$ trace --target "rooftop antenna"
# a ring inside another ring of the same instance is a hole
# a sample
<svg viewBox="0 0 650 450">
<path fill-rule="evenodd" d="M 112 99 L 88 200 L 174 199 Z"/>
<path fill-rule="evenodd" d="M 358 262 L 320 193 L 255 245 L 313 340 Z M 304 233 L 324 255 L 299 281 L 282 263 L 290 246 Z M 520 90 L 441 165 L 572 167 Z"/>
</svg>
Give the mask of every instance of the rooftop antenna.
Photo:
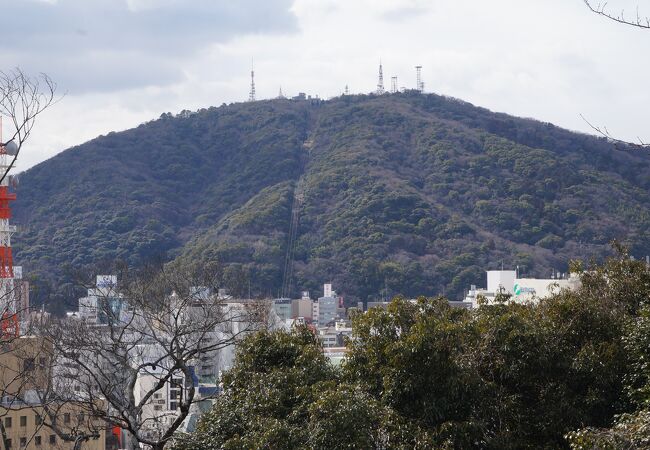
<svg viewBox="0 0 650 450">
<path fill-rule="evenodd" d="M 253 102 L 256 100 L 255 89 L 254 74 L 253 59 L 251 59 L 251 83 L 249 97 L 249 101 Z"/>
<path fill-rule="evenodd" d="M 280 85 L 278 99 L 284 99 L 286 98 L 283 93 L 282 90 L 281 86 Z"/>
<path fill-rule="evenodd" d="M 383 81 L 383 70 L 381 60 L 380 58 L 379 66 L 378 81 L 376 93 L 377 95 L 381 95 L 385 93 L 385 91 Z"/>
<path fill-rule="evenodd" d="M 347 83 L 345 86 L 344 95 L 349 95 L 349 89 Z"/>
<path fill-rule="evenodd" d="M 391 93 L 393 93 L 393 94 L 398 92 L 397 76 L 392 76 L 391 79 Z"/>
<path fill-rule="evenodd" d="M 423 92 L 424 88 L 424 86 L 421 77 L 421 73 L 422 65 L 417 65 L 419 66 L 415 66 L 416 70 L 416 77 L 417 75 L 416 82 L 416 90 L 421 93 Z"/>
</svg>

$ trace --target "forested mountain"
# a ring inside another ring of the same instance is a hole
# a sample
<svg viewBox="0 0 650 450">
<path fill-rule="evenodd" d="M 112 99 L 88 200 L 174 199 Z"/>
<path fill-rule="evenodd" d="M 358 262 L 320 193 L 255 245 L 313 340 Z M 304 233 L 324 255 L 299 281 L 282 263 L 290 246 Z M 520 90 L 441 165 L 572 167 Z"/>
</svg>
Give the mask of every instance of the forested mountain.
<svg viewBox="0 0 650 450">
<path fill-rule="evenodd" d="M 66 270 L 116 258 L 135 264 L 159 255 L 196 261 L 215 258 L 225 265 L 224 281 L 236 294 L 275 295 L 282 289 L 288 241 L 294 241 L 292 272 L 288 289 L 293 296 L 303 289 L 316 292 L 326 280 L 349 301 L 388 297 L 396 293 L 458 296 L 471 284 L 482 284 L 485 269 L 516 266 L 530 275 L 548 276 L 552 269 L 566 271 L 570 258 L 603 257 L 615 237 L 628 244 L 633 254 L 650 254 L 650 153 L 613 145 L 602 139 L 570 132 L 546 123 L 495 113 L 455 99 L 409 92 L 382 96 L 346 96 L 327 101 L 274 100 L 230 105 L 177 115 L 163 114 L 159 119 L 124 132 L 109 134 L 68 150 L 23 173 L 14 210 L 20 233 L 15 236 L 15 262 L 24 266 L 25 274 L 52 281 L 58 296 L 71 295 Z M 296 234 L 289 238 L 293 216 Z"/>
</svg>

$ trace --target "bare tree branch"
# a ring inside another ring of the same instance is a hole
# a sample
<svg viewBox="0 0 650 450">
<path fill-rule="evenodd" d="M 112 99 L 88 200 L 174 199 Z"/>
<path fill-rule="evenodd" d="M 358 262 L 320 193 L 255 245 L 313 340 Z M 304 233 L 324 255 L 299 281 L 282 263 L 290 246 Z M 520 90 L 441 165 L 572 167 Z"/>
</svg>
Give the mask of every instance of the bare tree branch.
<svg viewBox="0 0 650 450">
<path fill-rule="evenodd" d="M 613 143 L 618 145 L 622 145 L 638 149 L 645 149 L 650 148 L 650 143 L 645 142 L 639 137 L 637 137 L 638 142 L 633 142 L 627 141 L 614 137 L 610 132 L 606 126 L 601 127 L 593 124 L 589 121 L 581 114 L 580 116 L 587 125 L 600 135 Z"/>
<path fill-rule="evenodd" d="M 591 0 L 583 0 L 586 6 L 594 13 L 602 16 L 619 23 L 643 29 L 650 29 L 650 17 L 641 15 L 637 5 L 635 18 L 630 20 L 623 9 L 618 15 L 608 11 L 608 2 L 596 3 Z M 629 148 L 642 149 L 650 148 L 650 144 L 638 137 L 636 142 L 627 141 L 614 137 L 605 126 L 598 126 L 593 124 L 589 121 L 581 114 L 581 118 L 597 133 L 608 140 L 617 145 L 622 145 Z"/>
<path fill-rule="evenodd" d="M 599 3 L 595 3 L 590 0 L 583 0 L 586 6 L 593 12 L 597 14 L 619 23 L 645 29 L 650 29 L 650 17 L 644 16 L 641 15 L 637 6 L 635 18 L 629 19 L 626 15 L 625 11 L 623 9 L 619 14 L 615 14 L 608 11 L 607 2 Z"/>
<path fill-rule="evenodd" d="M 9 72 L 0 71 L 0 117 L 4 117 L 9 120 L 11 127 L 9 139 L 0 141 L 0 151 L 5 154 L 9 154 L 13 156 L 10 163 L 0 175 L 0 183 L 5 179 L 9 171 L 14 165 L 23 145 L 29 137 L 35 124 L 37 116 L 59 100 L 56 95 L 57 86 L 49 76 L 42 73 L 35 77 L 29 77 L 21 69 L 17 68 Z"/>
<path fill-rule="evenodd" d="M 210 361 L 203 376 L 205 381 L 216 390 L 218 378 L 218 363 L 220 353 L 235 345 L 245 334 L 262 328 L 267 314 L 262 310 L 267 306 L 255 301 L 230 301 L 217 296 L 220 267 L 157 264 L 146 266 L 135 272 L 122 267 L 117 285 L 92 288 L 96 311 L 87 311 L 87 316 L 53 320 L 41 331 L 53 348 L 56 363 L 52 372 L 52 396 L 60 403 L 70 402 L 101 423 L 127 431 L 129 442 L 123 443 L 124 448 L 138 448 L 139 443 L 154 449 L 163 449 L 198 403 L 212 398 L 211 394 L 198 391 L 197 379 L 204 370 L 202 361 Z M 60 434 L 69 440 L 76 436 Z"/>
</svg>

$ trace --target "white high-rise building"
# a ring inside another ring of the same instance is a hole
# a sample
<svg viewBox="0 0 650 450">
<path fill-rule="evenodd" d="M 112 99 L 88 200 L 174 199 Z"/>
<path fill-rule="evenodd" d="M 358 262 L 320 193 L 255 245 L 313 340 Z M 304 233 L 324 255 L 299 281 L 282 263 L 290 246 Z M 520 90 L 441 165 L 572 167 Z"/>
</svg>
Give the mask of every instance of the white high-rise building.
<svg viewBox="0 0 650 450">
<path fill-rule="evenodd" d="M 113 275 L 98 275 L 96 278 L 96 287 L 88 289 L 88 296 L 78 299 L 78 308 L 79 316 L 88 323 L 99 325 L 104 325 L 109 323 L 109 321 L 118 321 L 127 322 L 128 306 L 122 295 L 117 292 L 117 277 Z"/>
<path fill-rule="evenodd" d="M 317 325 L 321 327 L 326 325 L 336 319 L 337 315 L 338 299 L 335 291 L 332 290 L 332 285 L 328 283 L 329 284 L 324 284 L 324 296 L 318 299 L 318 314 L 313 316 L 315 321 L 317 317 Z"/>
</svg>

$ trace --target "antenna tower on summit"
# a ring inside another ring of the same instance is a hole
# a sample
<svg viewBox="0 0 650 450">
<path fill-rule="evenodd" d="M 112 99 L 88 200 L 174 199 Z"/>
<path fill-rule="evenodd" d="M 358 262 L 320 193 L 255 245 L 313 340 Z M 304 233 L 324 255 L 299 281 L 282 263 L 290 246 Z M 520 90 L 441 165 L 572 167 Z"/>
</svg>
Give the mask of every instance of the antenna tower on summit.
<svg viewBox="0 0 650 450">
<path fill-rule="evenodd" d="M 424 91 L 424 83 L 422 82 L 421 73 L 422 66 L 418 65 L 419 66 L 415 66 L 416 70 L 416 77 L 417 75 L 416 82 L 416 90 L 421 93 Z"/>
<path fill-rule="evenodd" d="M 391 93 L 397 93 L 398 90 L 397 85 L 397 76 L 392 76 L 391 79 Z"/>
<path fill-rule="evenodd" d="M 384 85 L 383 80 L 383 70 L 381 61 L 380 59 L 379 66 L 378 81 L 376 93 L 379 95 L 381 95 L 385 93 Z"/>
<path fill-rule="evenodd" d="M 256 99 L 254 75 L 253 61 L 251 64 L 251 81 L 249 97 L 249 101 L 254 102 Z"/>
</svg>

